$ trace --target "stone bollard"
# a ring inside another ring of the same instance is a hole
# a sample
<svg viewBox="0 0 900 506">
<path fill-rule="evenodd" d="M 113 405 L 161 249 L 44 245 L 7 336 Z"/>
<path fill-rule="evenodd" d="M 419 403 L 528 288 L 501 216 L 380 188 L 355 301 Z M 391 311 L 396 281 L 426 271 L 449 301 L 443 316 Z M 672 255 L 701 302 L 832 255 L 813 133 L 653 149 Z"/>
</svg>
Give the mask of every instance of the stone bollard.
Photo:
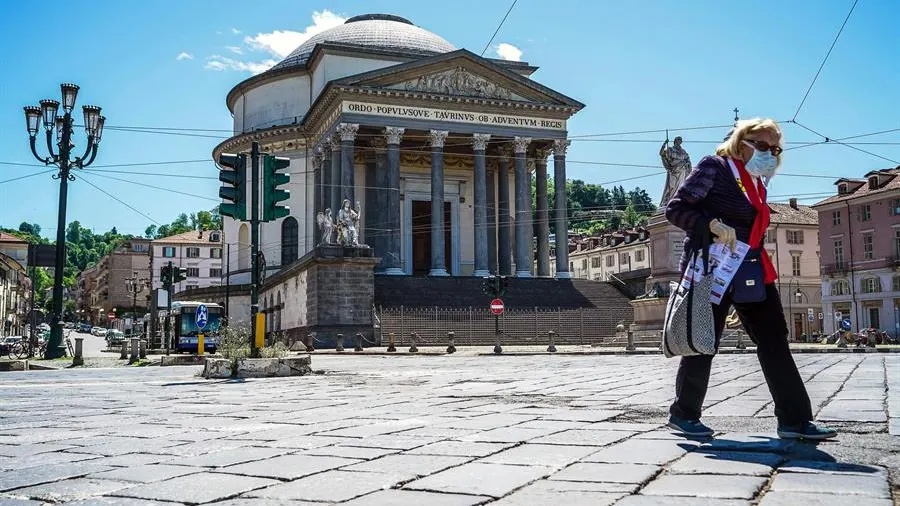
<svg viewBox="0 0 900 506">
<path fill-rule="evenodd" d="M 447 353 L 451 354 L 456 352 L 455 341 L 455 333 L 451 331 L 447 333 L 448 342 Z"/>
<path fill-rule="evenodd" d="M 120 360 L 123 360 L 128 358 L 128 356 L 129 346 L 127 341 L 123 341 L 120 356 Z"/>
<path fill-rule="evenodd" d="M 630 327 L 627 331 L 627 336 L 626 351 L 635 351 L 636 349 L 634 338 L 634 332 Z"/>
<path fill-rule="evenodd" d="M 548 346 L 547 351 L 551 353 L 553 353 L 557 352 L 557 349 L 555 345 L 555 341 L 557 333 L 553 331 L 548 331 Z"/>
<path fill-rule="evenodd" d="M 743 340 L 743 332 L 739 332 L 738 335 L 738 340 L 736 344 L 736 349 L 741 350 L 745 350 L 747 347 Z"/>
<path fill-rule="evenodd" d="M 338 335 L 337 333 L 336 346 L 336 351 L 339 352 L 343 352 L 344 350 L 344 335 L 339 333 Z"/>
<path fill-rule="evenodd" d="M 131 350 L 130 354 L 129 363 L 133 363 L 139 361 L 139 349 L 140 345 L 139 343 L 140 339 L 135 337 L 131 339 Z"/>
<path fill-rule="evenodd" d="M 363 337 L 362 333 L 358 332 L 356 335 L 356 345 L 354 349 L 355 352 L 362 352 L 363 350 Z"/>
<path fill-rule="evenodd" d="M 307 340 L 305 344 L 306 348 L 306 352 L 313 352 L 315 351 L 314 342 L 314 337 L 312 333 L 307 334 Z"/>
<path fill-rule="evenodd" d="M 410 345 L 409 352 L 412 353 L 416 353 L 418 352 L 417 343 L 419 339 L 418 333 L 414 332 L 413 331 L 410 335 L 411 347 Z"/>
<path fill-rule="evenodd" d="M 395 336 L 393 332 L 391 332 L 390 334 L 389 332 L 388 346 L 386 351 L 390 353 L 396 352 L 395 341 Z"/>
<path fill-rule="evenodd" d="M 496 333 L 495 346 L 493 349 L 493 353 L 496 354 L 500 354 L 502 353 L 501 340 L 501 334 L 498 333 L 497 335 Z"/>
<path fill-rule="evenodd" d="M 836 344 L 836 347 L 841 348 L 847 348 L 848 346 L 847 341 L 845 335 L 845 333 L 839 333 L 839 338 Z"/>
<path fill-rule="evenodd" d="M 75 345 L 73 361 L 73 366 L 79 366 L 84 364 L 83 355 L 83 342 L 84 338 L 80 337 L 75 337 Z"/>
<path fill-rule="evenodd" d="M 139 355 L 141 359 L 146 359 L 147 355 L 147 342 L 141 338 L 140 342 Z"/>
</svg>

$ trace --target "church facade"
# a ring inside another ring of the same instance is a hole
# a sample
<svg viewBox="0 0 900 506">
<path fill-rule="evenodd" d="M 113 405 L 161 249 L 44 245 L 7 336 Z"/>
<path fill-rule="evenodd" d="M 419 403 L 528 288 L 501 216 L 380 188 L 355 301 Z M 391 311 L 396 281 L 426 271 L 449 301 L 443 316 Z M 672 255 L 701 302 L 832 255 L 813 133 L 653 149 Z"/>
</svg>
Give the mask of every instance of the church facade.
<svg viewBox="0 0 900 506">
<path fill-rule="evenodd" d="M 336 215 L 345 200 L 361 210 L 359 240 L 374 249 L 375 275 L 438 276 L 482 276 L 493 273 L 523 277 L 570 277 L 566 247 L 555 252 L 556 269 L 550 267 L 550 220 L 557 230 L 567 230 L 565 186 L 568 119 L 584 105 L 528 78 L 538 69 L 526 63 L 487 59 L 455 46 L 398 16 L 375 14 L 352 17 L 345 24 L 315 35 L 270 70 L 241 82 L 227 95 L 227 104 L 234 117 L 234 135 L 215 148 L 213 155 L 245 151 L 257 140 L 264 152 L 290 158 L 290 216 L 261 226 L 260 245 L 270 276 L 313 250 L 323 239 L 315 218 L 319 213 Z M 225 217 L 226 266 L 232 284 L 249 283 L 250 245 L 249 225 Z M 547 188 L 549 159 L 556 190 L 552 195 Z M 532 177 L 536 183 L 535 209 L 532 203 Z"/>
</svg>

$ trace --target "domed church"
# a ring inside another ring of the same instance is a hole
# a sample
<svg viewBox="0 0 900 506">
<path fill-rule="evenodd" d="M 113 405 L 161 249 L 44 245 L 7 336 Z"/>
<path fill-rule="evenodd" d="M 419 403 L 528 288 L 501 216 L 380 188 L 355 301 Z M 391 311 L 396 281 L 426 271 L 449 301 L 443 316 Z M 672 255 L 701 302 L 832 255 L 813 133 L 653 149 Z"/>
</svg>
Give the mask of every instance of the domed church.
<svg viewBox="0 0 900 506">
<path fill-rule="evenodd" d="M 497 274 L 519 277 L 570 277 L 566 247 L 555 252 L 556 268 L 550 269 L 550 221 L 557 230 L 568 230 L 564 185 L 568 119 L 585 105 L 529 78 L 538 68 L 525 63 L 480 57 L 397 15 L 365 14 L 311 37 L 271 69 L 240 82 L 227 95 L 226 104 L 233 116 L 233 136 L 214 148 L 214 160 L 222 153 L 249 152 L 252 141 L 259 141 L 262 152 L 290 158 L 290 216 L 260 226 L 260 251 L 265 255 L 267 275 L 263 306 L 279 283 L 295 285 L 287 278 L 319 248 L 339 241 L 329 228 L 320 226 L 325 216 L 336 223 L 346 201 L 359 214 L 356 234 L 360 247 L 371 249 L 371 276 L 425 278 L 483 276 Z M 225 243 L 231 243 L 230 284 L 249 283 L 250 225 L 225 217 Z M 291 305 L 290 294 L 277 292 L 271 306 Z M 550 156 L 556 191 L 549 196 L 546 182 Z M 531 178 L 536 177 L 536 209 L 532 209 Z M 301 315 L 293 326 L 305 326 Z"/>
</svg>

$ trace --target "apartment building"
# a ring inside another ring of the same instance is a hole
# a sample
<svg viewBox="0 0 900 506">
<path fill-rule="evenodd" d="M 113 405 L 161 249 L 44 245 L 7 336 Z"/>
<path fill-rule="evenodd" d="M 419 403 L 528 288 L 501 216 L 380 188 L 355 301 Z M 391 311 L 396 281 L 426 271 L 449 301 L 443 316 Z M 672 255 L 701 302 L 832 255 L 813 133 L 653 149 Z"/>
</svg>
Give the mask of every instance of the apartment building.
<svg viewBox="0 0 900 506">
<path fill-rule="evenodd" d="M 110 319 L 109 314 L 116 314 L 118 318 L 132 312 L 141 313 L 146 312 L 149 305 L 149 290 L 146 285 L 141 285 L 139 290 L 135 295 L 130 289 L 130 278 L 148 279 L 150 272 L 150 240 L 135 238 L 124 242 L 113 251 L 103 257 L 94 265 L 81 272 L 76 280 L 77 309 L 82 311 L 78 313 L 80 321 L 88 321 L 95 325 L 106 326 Z"/>
<path fill-rule="evenodd" d="M 161 274 L 163 267 L 172 262 L 172 266 L 183 267 L 187 269 L 187 279 L 176 284 L 173 289 L 173 293 L 200 288 L 222 285 L 223 263 L 222 257 L 223 247 L 222 233 L 218 231 L 191 231 L 160 239 L 153 240 L 151 244 L 152 285 L 153 289 L 162 288 Z"/>
<path fill-rule="evenodd" d="M 26 325 L 30 299 L 31 279 L 26 276 L 25 267 L 16 259 L 4 253 L 0 253 L 0 337 L 24 334 Z"/>
<path fill-rule="evenodd" d="M 616 283 L 629 285 L 635 294 L 642 292 L 644 281 L 649 274 L 651 266 L 649 233 L 644 227 L 617 231 L 598 236 L 575 239 L 574 246 L 570 246 L 569 261 L 569 270 L 573 278 L 600 281 L 610 281 Z M 551 276 L 555 274 L 555 257 L 551 262 Z"/>
<path fill-rule="evenodd" d="M 896 337 L 900 329 L 900 241 L 900 166 L 892 169 L 871 171 L 862 178 L 843 178 L 836 181 L 837 194 L 814 205 L 818 217 L 822 257 L 821 261 L 823 304 L 826 312 L 825 331 L 830 333 L 836 329 L 839 318 L 851 318 L 853 330 L 870 327 L 883 330 Z"/>
</svg>

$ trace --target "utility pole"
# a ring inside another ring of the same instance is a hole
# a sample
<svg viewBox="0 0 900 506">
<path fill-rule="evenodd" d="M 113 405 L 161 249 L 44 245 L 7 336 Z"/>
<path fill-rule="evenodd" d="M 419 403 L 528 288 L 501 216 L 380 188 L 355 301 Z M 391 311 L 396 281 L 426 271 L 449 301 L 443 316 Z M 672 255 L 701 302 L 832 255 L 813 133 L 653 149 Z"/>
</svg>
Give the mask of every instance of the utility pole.
<svg viewBox="0 0 900 506">
<path fill-rule="evenodd" d="M 251 322 L 251 358 L 258 358 L 259 352 L 256 341 L 257 322 L 256 318 L 259 308 L 258 298 L 259 294 L 259 274 L 258 267 L 259 235 L 259 158 L 260 154 L 259 143 L 254 140 L 251 147 L 251 217 L 250 221 L 251 229 L 251 292 L 250 296 L 251 310 L 250 318 Z"/>
<path fill-rule="evenodd" d="M 63 83 L 61 87 L 63 117 L 57 117 L 60 101 L 45 99 L 40 101 L 40 107 L 28 106 L 24 108 L 32 153 L 35 158 L 46 165 L 54 165 L 59 168 L 59 172 L 51 177 L 60 180 L 52 313 L 51 318 L 51 334 L 44 357 L 49 359 L 63 357 L 67 351 L 63 344 L 63 282 L 66 259 L 66 214 L 68 182 L 74 181 L 75 176 L 70 173 L 70 168 L 83 168 L 89 166 L 95 159 L 105 120 L 100 114 L 101 107 L 88 105 L 83 106 L 85 128 L 87 136 L 86 150 L 81 157 L 71 158 L 71 149 L 76 146 L 71 142 L 74 125 L 72 115 L 79 87 L 73 84 Z M 46 140 L 49 156 L 44 158 L 38 154 L 36 147 L 36 139 L 42 116 L 46 134 Z M 53 148 L 53 133 L 56 129 L 57 153 Z"/>
<path fill-rule="evenodd" d="M 137 311 L 136 302 L 137 294 L 142 291 L 143 286 L 148 281 L 145 279 L 139 279 L 137 271 L 133 271 L 132 277 L 125 280 L 126 286 L 126 290 L 133 296 L 132 312 L 132 318 L 131 335 L 134 335 L 136 328 L 137 319 L 136 315 Z"/>
</svg>

